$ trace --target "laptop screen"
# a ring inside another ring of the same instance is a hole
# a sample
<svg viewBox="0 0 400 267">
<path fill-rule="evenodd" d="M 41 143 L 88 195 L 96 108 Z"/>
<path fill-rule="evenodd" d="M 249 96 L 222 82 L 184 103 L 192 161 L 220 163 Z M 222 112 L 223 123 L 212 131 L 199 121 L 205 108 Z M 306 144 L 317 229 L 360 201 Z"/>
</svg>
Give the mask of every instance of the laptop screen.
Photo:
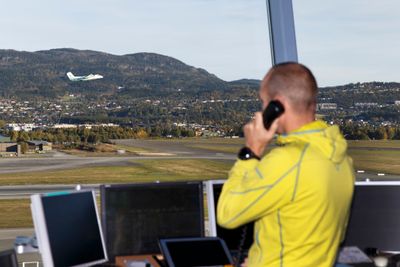
<svg viewBox="0 0 400 267">
<path fill-rule="evenodd" d="M 208 237 L 206 238 L 194 238 L 172 239 L 164 239 L 160 240 L 161 249 L 169 267 L 181 267 L 204 266 L 220 266 L 232 264 L 232 260 L 225 243 L 222 239 L 214 237 Z"/>
</svg>

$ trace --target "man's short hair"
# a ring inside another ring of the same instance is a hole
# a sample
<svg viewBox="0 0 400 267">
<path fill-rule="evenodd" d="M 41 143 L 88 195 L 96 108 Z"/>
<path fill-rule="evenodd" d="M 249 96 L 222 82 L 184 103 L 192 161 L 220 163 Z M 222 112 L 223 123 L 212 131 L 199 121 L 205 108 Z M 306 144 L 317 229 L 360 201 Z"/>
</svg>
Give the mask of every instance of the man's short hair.
<svg viewBox="0 0 400 267">
<path fill-rule="evenodd" d="M 274 65 L 265 77 L 262 86 L 264 91 L 267 86 L 267 92 L 270 99 L 274 99 L 279 94 L 287 97 L 292 104 L 294 109 L 298 110 L 299 112 L 310 111 L 310 110 L 315 111 L 318 89 L 316 79 L 310 70 L 304 65 L 294 62 L 287 62 Z"/>
</svg>

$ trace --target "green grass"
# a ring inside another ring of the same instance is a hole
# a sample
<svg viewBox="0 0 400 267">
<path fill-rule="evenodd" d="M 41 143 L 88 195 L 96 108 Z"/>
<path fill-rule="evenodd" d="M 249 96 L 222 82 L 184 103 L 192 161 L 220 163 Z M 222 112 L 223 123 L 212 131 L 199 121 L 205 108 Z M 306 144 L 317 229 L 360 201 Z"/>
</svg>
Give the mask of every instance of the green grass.
<svg viewBox="0 0 400 267">
<path fill-rule="evenodd" d="M 0 200 L 0 228 L 18 228 L 31 227 L 33 226 L 30 208 L 30 199 L 10 199 L 5 200 Z"/>
<path fill-rule="evenodd" d="M 369 172 L 380 173 L 393 174 L 400 175 L 400 150 L 364 150 L 349 149 L 349 155 L 353 158 L 355 170 L 364 170 Z"/>
<path fill-rule="evenodd" d="M 8 174 L 0 175 L 0 181 L 1 185 L 46 184 L 60 184 L 109 183 L 152 182 L 157 180 L 164 181 L 179 181 L 196 180 L 219 179 L 226 178 L 227 174 L 233 163 L 230 161 L 220 161 L 196 159 L 187 160 L 183 159 L 181 160 L 154 160 L 132 161 L 133 166 L 113 167 L 95 167 L 47 172 Z M 32 222 L 29 204 L 30 199 L 13 199 L 9 200 L 0 200 L 0 228 L 17 228 L 32 227 Z M 100 208 L 99 198 L 98 198 L 98 204 Z"/>
<path fill-rule="evenodd" d="M 232 161 L 197 159 L 185 159 L 175 160 L 167 159 L 165 160 L 142 160 L 132 161 L 132 166 L 112 166 L 79 168 L 75 169 L 27 173 L 13 173 L 0 175 L 0 185 L 48 184 L 75 184 L 98 183 L 142 182 L 161 180 L 166 181 L 193 180 L 203 180 L 220 178 L 226 178 L 227 174 L 233 163 Z"/>
<path fill-rule="evenodd" d="M 131 160 L 132 166 L 114 166 L 92 167 L 64 170 L 40 172 L 3 174 L 0 175 L 0 185 L 49 184 L 74 184 L 97 183 L 120 183 L 160 181 L 173 181 L 219 179 L 226 178 L 234 162 L 225 160 L 187 159 L 174 160 L 170 159 Z M 388 174 L 400 175 L 400 150 L 391 150 L 386 148 L 400 148 L 400 141 L 349 141 L 349 154 L 354 159 L 355 170 L 363 170 L 376 173 L 381 172 Z M 32 227 L 31 215 L 29 205 L 30 199 L 20 199 L 16 200 L 0 200 L 0 228 L 13 228 Z M 236 153 L 243 144 L 244 139 L 226 139 L 212 138 L 208 139 L 190 138 L 186 139 L 174 139 L 165 141 L 179 142 L 188 147 L 205 149 L 225 153 Z M 118 149 L 125 149 L 129 152 L 147 152 L 146 149 L 118 145 Z"/>
<path fill-rule="evenodd" d="M 0 200 L 0 229 L 5 228 L 22 228 L 33 227 L 33 224 L 30 207 L 30 199 L 7 199 L 5 200 Z M 96 197 L 97 207 L 101 207 L 100 197 Z"/>
<path fill-rule="evenodd" d="M 349 140 L 348 142 L 349 148 L 395 148 L 400 149 L 400 140 Z"/>
</svg>

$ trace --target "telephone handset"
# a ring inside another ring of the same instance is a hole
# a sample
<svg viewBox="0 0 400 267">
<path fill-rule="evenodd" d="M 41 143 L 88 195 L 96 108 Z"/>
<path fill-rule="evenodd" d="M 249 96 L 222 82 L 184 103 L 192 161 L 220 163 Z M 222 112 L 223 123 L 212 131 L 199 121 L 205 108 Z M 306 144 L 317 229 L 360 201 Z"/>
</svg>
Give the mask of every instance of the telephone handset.
<svg viewBox="0 0 400 267">
<path fill-rule="evenodd" d="M 270 127 L 275 119 L 279 117 L 284 111 L 284 108 L 282 104 L 277 100 L 271 100 L 268 105 L 263 112 L 263 120 L 264 126 L 268 131 Z"/>
</svg>

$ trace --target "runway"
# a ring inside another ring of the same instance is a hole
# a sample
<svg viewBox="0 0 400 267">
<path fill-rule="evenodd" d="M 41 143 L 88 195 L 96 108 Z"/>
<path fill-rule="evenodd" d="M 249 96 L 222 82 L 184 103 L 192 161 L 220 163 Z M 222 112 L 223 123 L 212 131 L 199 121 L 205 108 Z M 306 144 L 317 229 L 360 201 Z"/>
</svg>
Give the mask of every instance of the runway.
<svg viewBox="0 0 400 267">
<path fill-rule="evenodd" d="M 99 166 L 119 166 L 132 165 L 134 161 L 161 159 L 195 159 L 236 160 L 236 153 L 224 153 L 218 152 L 208 149 L 192 147 L 190 142 L 157 140 L 146 140 L 128 139 L 126 140 L 117 140 L 116 143 L 121 145 L 141 148 L 148 151 L 138 155 L 126 156 L 86 157 L 75 156 L 55 151 L 50 154 L 35 158 L 0 158 L 0 174 L 30 172 L 65 170 L 77 168 Z M 40 185 L 0 186 L 0 199 L 21 198 L 28 198 L 32 194 L 75 189 L 76 184 Z M 358 181 L 377 181 L 391 181 L 400 180 L 400 176 L 380 173 L 357 173 L 356 177 Z M 243 145 L 241 141 L 237 143 L 219 144 L 209 144 L 215 147 L 222 146 L 237 147 L 238 149 Z M 86 184 L 82 185 L 82 189 L 92 189 L 98 191 L 99 184 Z M 195 144 L 199 141 L 194 141 Z"/>
<path fill-rule="evenodd" d="M 233 160 L 237 157 L 234 155 L 223 153 L 212 153 L 198 155 L 194 154 L 186 154 L 162 156 L 154 156 L 150 155 L 146 156 L 117 157 L 73 157 L 33 158 L 14 158 L 0 159 L 0 174 L 27 172 L 35 172 L 57 170 L 78 168 L 79 167 L 104 166 L 122 166 L 132 162 L 134 160 L 143 160 L 166 159 L 204 159 L 227 160 Z"/>
</svg>

